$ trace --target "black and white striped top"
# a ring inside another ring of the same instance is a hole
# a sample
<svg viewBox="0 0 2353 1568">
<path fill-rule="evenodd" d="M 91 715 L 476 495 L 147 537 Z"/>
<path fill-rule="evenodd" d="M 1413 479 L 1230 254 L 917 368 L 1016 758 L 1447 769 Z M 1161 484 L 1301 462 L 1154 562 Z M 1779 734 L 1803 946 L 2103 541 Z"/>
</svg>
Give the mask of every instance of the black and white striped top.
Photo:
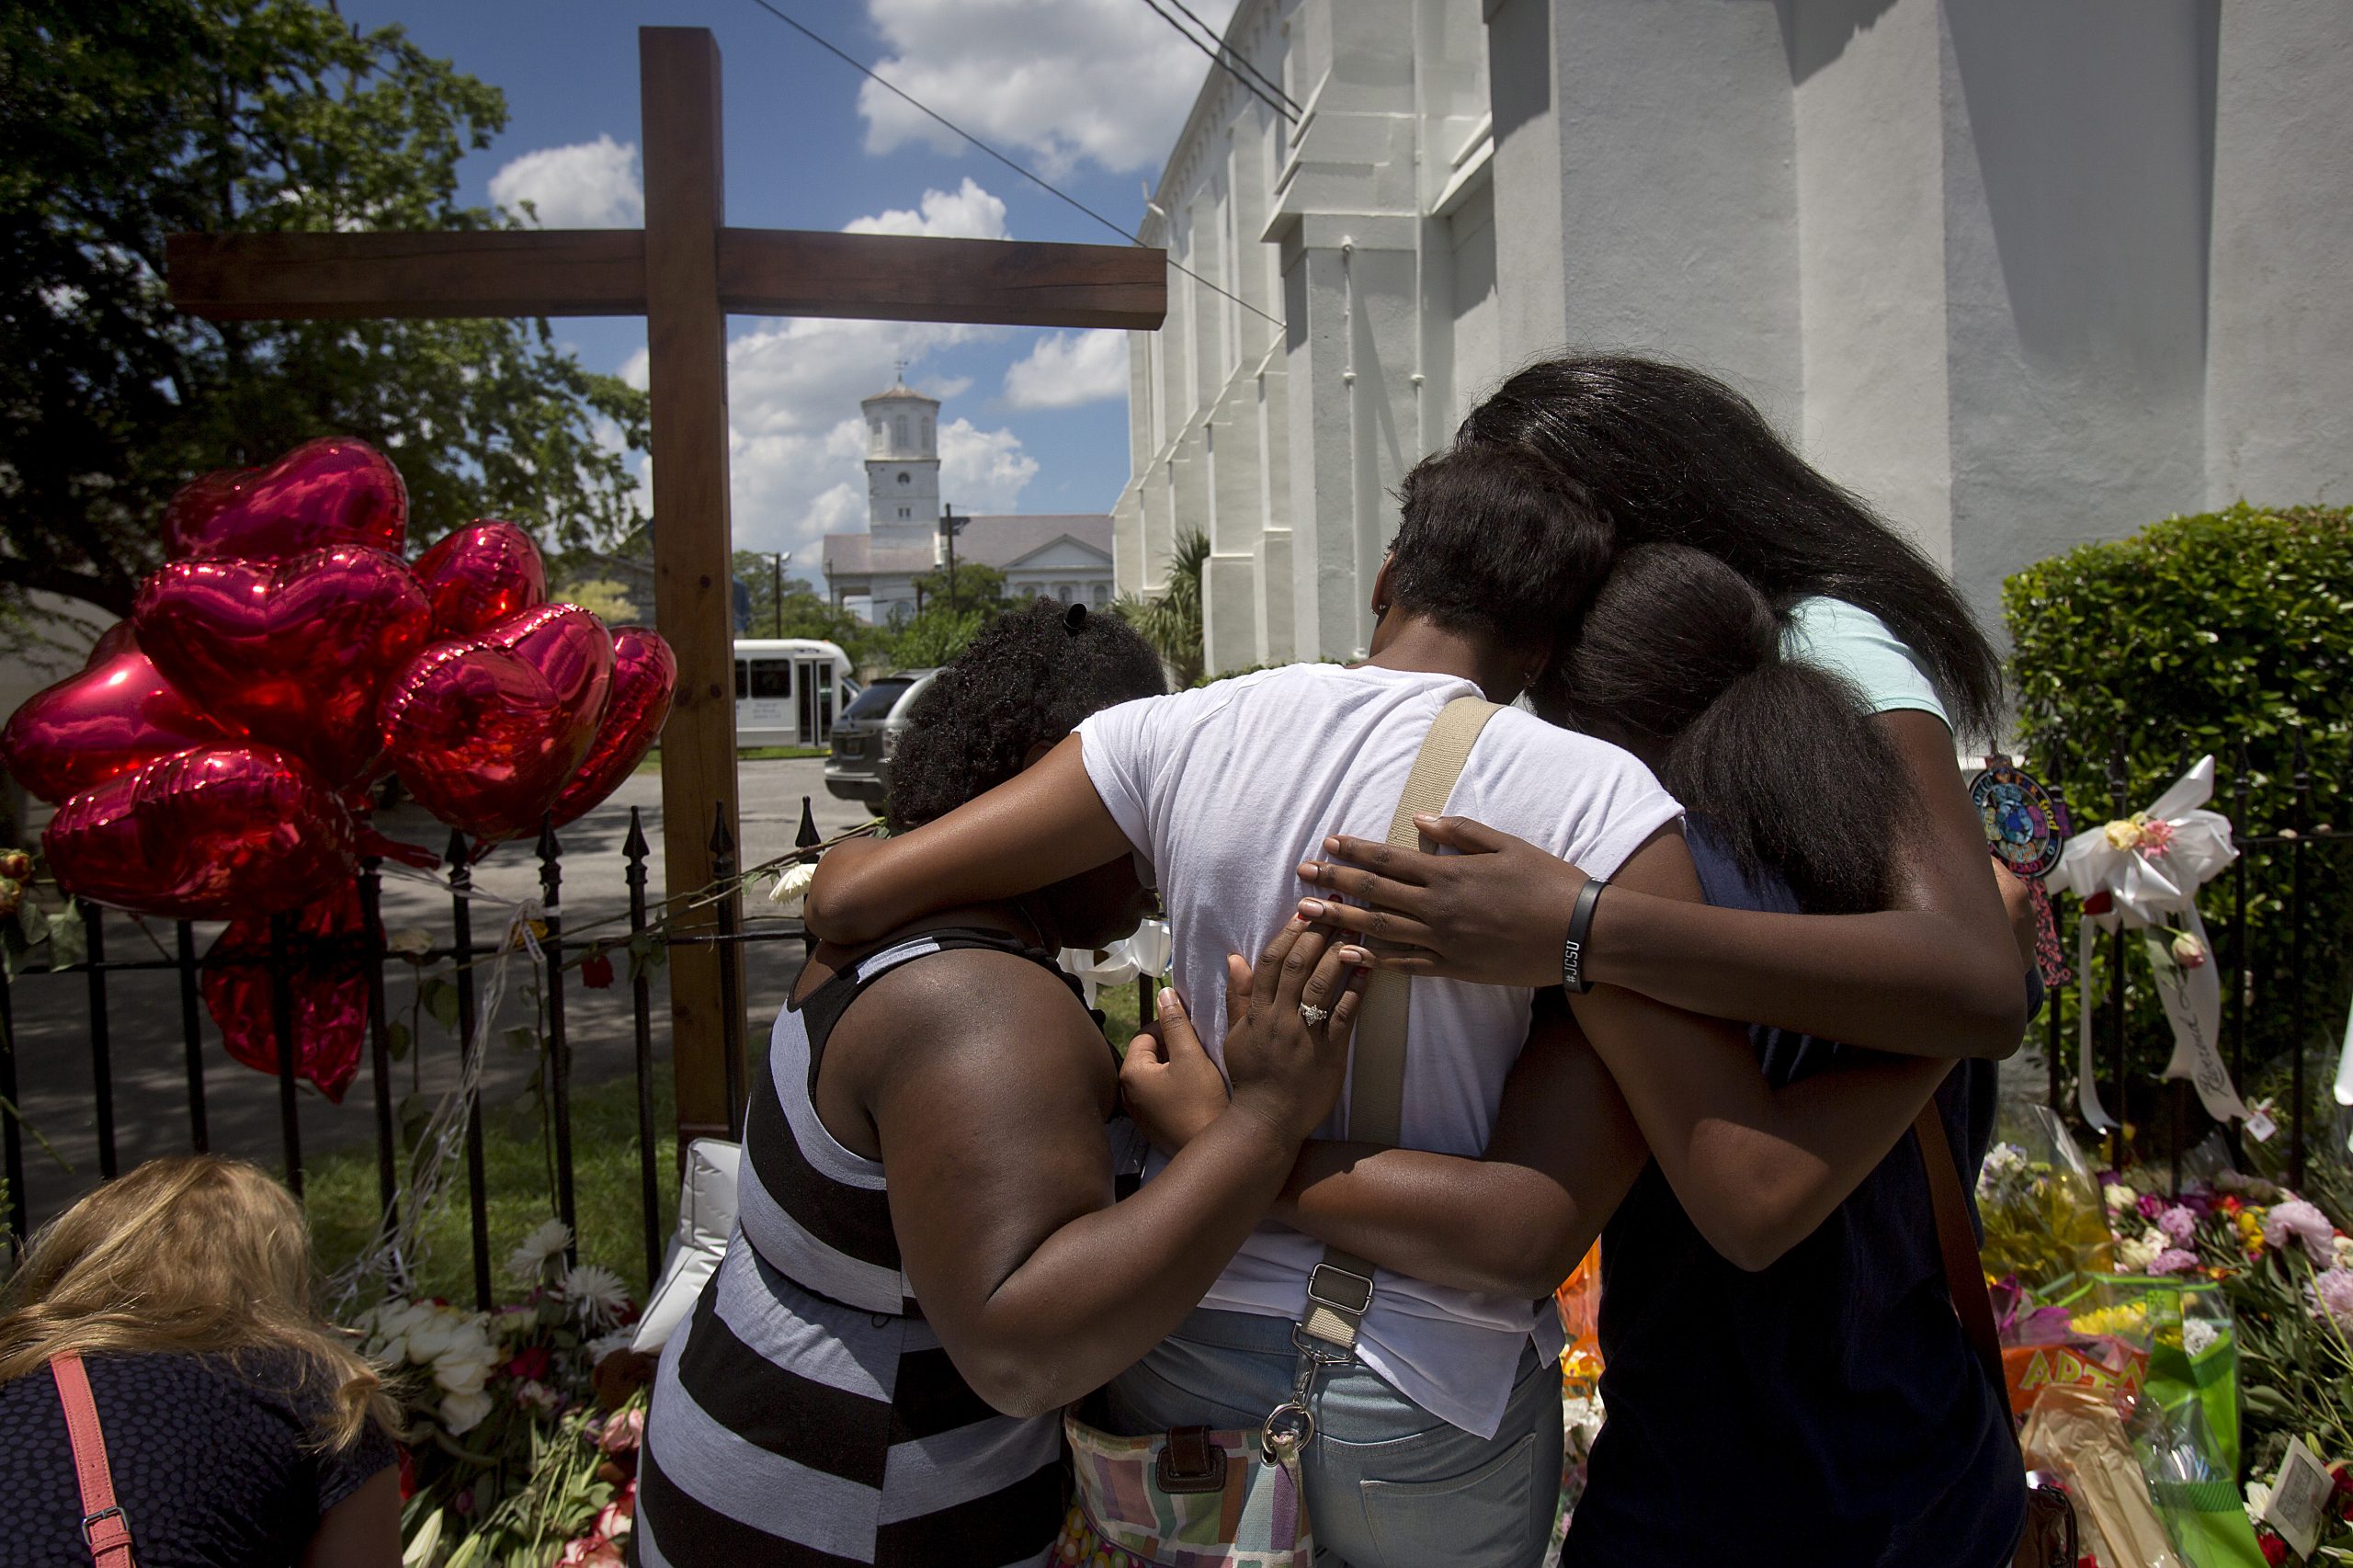
<svg viewBox="0 0 2353 1568">
<path fill-rule="evenodd" d="M 826 1038 L 846 1009 L 883 972 L 938 951 L 977 948 L 1014 953 L 1054 968 L 1051 956 L 998 933 L 958 928 L 935 930 L 872 954 L 780 1014 L 751 1092 L 740 1181 L 738 1227 L 722 1264 L 663 1354 L 644 1436 L 633 1544 L 641 1564 L 1007 1565 L 1046 1562 L 1064 1507 L 1059 1418 L 1004 1416 L 975 1395 L 922 1318 L 903 1271 L 881 1165 L 845 1150 L 822 1126 L 812 1095 Z"/>
</svg>

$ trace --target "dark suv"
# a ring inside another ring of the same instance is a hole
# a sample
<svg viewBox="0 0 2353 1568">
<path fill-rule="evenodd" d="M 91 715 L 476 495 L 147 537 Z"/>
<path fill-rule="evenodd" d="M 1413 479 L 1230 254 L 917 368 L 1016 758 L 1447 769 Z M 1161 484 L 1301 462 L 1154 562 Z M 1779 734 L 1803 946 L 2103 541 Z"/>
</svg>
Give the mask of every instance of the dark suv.
<svg viewBox="0 0 2353 1568">
<path fill-rule="evenodd" d="M 880 811 L 887 799 L 890 760 L 914 702 L 939 672 L 933 668 L 899 672 L 879 678 L 867 686 L 835 722 L 824 776 L 828 792 L 837 798 L 858 801 Z"/>
</svg>

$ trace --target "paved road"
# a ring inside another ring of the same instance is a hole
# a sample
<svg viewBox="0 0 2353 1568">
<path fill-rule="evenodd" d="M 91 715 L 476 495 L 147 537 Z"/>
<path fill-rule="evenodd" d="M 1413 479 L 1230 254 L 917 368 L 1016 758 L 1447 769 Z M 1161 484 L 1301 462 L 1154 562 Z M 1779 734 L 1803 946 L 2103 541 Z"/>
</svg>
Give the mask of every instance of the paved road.
<svg viewBox="0 0 2353 1568">
<path fill-rule="evenodd" d="M 70 1200 L 97 1172 L 91 987 L 85 976 L 21 975 L 10 987 L 25 1114 L 76 1168 L 70 1177 L 28 1147 L 27 1184 L 37 1220 Z M 105 988 L 119 1165 L 190 1147 L 182 999 L 176 973 L 113 975 Z M 664 897 L 659 777 L 649 770 L 629 778 L 608 801 L 564 830 L 561 909 L 567 936 L 625 931 L 627 895 L 622 851 L 631 808 L 639 809 L 650 842 L 649 898 Z M 830 835 L 866 821 L 869 812 L 824 794 L 819 759 L 749 761 L 741 765 L 743 864 L 753 865 L 791 849 L 806 795 L 821 832 Z M 203 1019 L 206 1106 L 211 1148 L 275 1165 L 281 1152 L 276 1082 L 230 1060 L 207 1017 Z M 615 985 L 604 991 L 566 988 L 567 1029 L 583 1085 L 631 1074 L 634 1041 L 625 956 Z M 304 1153 L 372 1143 L 374 1111 L 366 1067 L 341 1107 L 304 1087 L 300 1116 Z M 761 1040 L 799 967 L 798 940 L 750 946 L 746 967 L 749 1040 Z M 382 906 L 387 928 L 425 927 L 439 944 L 451 938 L 451 899 L 429 888 L 388 876 Z M 539 864 L 528 843 L 502 846 L 475 868 L 476 886 L 507 899 L 539 896 Z M 105 953 L 115 960 L 154 956 L 175 940 L 169 925 L 109 915 L 104 926 Z M 414 1070 L 428 1093 L 454 1071 L 456 1042 L 426 1018 Z M 527 1054 L 493 1050 L 486 1102 L 494 1108 L 520 1093 L 534 1063 Z M 448 832 L 410 804 L 376 819 L 387 835 L 441 848 Z M 399 962 L 387 965 L 388 1007 L 395 1018 L 409 1017 L 415 998 L 415 975 Z M 653 1005 L 657 1072 L 668 1073 L 667 983 L 657 976 Z M 493 937 L 506 918 L 499 906 L 477 901 L 472 918 L 478 941 Z M 519 994 L 508 1000 L 497 1027 L 528 1022 Z M 412 1067 L 395 1067 L 395 1098 L 409 1091 Z M 199 953 L 219 927 L 198 927 Z M 756 918 L 767 907 L 756 898 L 745 908 Z"/>
</svg>

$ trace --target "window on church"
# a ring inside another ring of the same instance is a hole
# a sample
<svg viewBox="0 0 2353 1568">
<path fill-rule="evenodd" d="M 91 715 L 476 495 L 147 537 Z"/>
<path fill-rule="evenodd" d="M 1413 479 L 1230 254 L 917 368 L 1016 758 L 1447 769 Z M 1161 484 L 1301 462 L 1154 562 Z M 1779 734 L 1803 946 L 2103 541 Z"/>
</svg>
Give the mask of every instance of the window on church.
<svg viewBox="0 0 2353 1568">
<path fill-rule="evenodd" d="M 927 416 L 922 420 L 922 438 L 927 449 L 933 438 L 933 428 L 932 420 Z"/>
<path fill-rule="evenodd" d="M 1092 601 L 1094 606 L 1098 608 L 1108 607 L 1109 599 L 1109 591 L 1108 585 L 1098 583 L 1092 587 Z"/>
<path fill-rule="evenodd" d="M 905 415 L 898 415 L 894 423 L 896 443 L 903 448 L 908 443 L 908 425 Z"/>
<path fill-rule="evenodd" d="M 901 486 L 911 484 L 911 473 L 903 471 L 897 474 L 897 482 Z"/>
<path fill-rule="evenodd" d="M 870 435 L 878 439 L 883 434 L 882 423 L 879 416 L 870 420 Z"/>
<path fill-rule="evenodd" d="M 911 508 L 902 506 L 898 510 L 898 517 L 903 520 L 910 518 L 911 515 Z"/>
</svg>

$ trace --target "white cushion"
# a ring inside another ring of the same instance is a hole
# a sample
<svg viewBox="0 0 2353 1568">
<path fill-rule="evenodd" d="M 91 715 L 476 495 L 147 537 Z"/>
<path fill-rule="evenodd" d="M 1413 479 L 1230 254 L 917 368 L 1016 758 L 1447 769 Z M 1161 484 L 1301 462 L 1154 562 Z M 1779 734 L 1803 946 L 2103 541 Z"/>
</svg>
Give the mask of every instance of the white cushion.
<svg viewBox="0 0 2353 1568">
<path fill-rule="evenodd" d="M 663 1272 L 639 1321 L 631 1348 L 647 1355 L 658 1354 L 679 1323 L 691 1312 L 703 1286 L 722 1260 L 736 1223 L 738 1179 L 742 1153 L 739 1143 L 699 1138 L 688 1144 L 676 1233 L 667 1251 Z"/>
</svg>

